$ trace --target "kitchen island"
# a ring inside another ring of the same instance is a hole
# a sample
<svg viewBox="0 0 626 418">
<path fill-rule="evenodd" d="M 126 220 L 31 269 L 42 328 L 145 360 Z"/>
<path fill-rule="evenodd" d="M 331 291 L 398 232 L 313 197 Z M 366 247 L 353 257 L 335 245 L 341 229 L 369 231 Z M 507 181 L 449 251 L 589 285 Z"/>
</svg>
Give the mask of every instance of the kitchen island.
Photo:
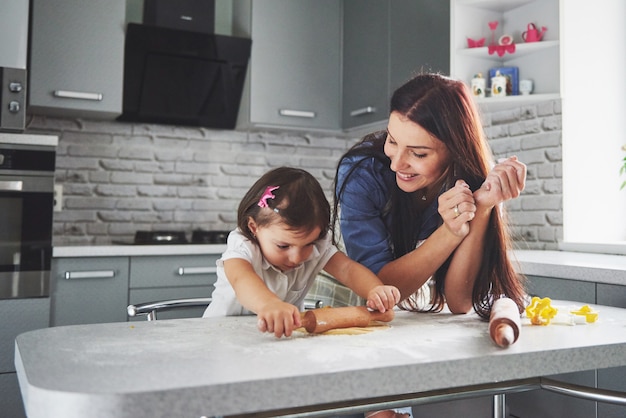
<svg viewBox="0 0 626 418">
<path fill-rule="evenodd" d="M 256 317 L 201 318 L 56 327 L 24 333 L 16 338 L 15 363 L 28 417 L 123 417 L 218 416 L 248 414 L 272 416 L 343 407 L 367 410 L 377 406 L 399 405 L 423 402 L 425 396 L 441 400 L 441 396 L 513 390 L 519 391 L 539 387 L 541 376 L 626 365 L 626 309 L 592 305 L 600 319 L 594 324 L 534 326 L 524 322 L 519 340 L 507 349 L 498 348 L 489 337 L 486 323 L 475 315 L 421 314 L 398 312 L 390 327 L 359 335 L 307 335 L 301 332 L 283 340 L 256 331 Z M 558 301 L 553 304 L 564 312 L 580 304 Z"/>
</svg>

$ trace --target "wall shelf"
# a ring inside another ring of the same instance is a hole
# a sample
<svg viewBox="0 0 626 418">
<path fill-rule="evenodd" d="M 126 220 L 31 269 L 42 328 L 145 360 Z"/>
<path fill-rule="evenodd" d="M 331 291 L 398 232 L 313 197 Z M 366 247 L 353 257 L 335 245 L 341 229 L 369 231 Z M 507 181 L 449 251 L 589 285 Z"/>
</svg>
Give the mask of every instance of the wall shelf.
<svg viewBox="0 0 626 418">
<path fill-rule="evenodd" d="M 560 66 L 561 47 L 560 36 L 560 0 L 451 0 L 451 76 L 464 81 L 469 85 L 472 78 L 478 73 L 482 73 L 487 79 L 487 87 L 490 87 L 489 69 L 499 67 L 519 67 L 519 79 L 529 79 L 533 81 L 533 94 L 526 96 L 513 96 L 502 98 L 493 98 L 477 99 L 479 103 L 490 107 L 520 105 L 535 101 L 560 98 L 561 93 Z M 514 53 L 506 53 L 502 56 L 488 54 L 488 45 L 503 34 L 511 35 L 516 48 Z M 522 34 L 532 22 L 537 28 L 546 27 L 547 29 L 540 41 L 531 43 L 524 42 Z M 468 48 L 467 38 L 476 39 L 485 38 L 485 47 Z M 492 32 L 488 22 L 498 21 L 498 27 Z"/>
</svg>

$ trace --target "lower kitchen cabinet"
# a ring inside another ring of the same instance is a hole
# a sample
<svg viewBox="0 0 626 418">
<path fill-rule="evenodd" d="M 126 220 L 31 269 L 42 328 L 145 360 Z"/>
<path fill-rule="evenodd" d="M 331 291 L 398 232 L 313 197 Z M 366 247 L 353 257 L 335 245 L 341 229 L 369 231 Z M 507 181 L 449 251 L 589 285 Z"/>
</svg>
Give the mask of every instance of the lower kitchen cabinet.
<svg viewBox="0 0 626 418">
<path fill-rule="evenodd" d="M 557 299 L 585 303 L 596 303 L 596 284 L 592 282 L 588 282 L 533 276 L 528 276 L 528 291 L 530 295 L 537 296 L 541 298 L 548 297 L 552 299 Z"/>
<path fill-rule="evenodd" d="M 126 308 L 128 300 L 129 270 L 129 257 L 77 257 L 75 258 L 54 258 L 52 262 L 51 296 L 52 300 L 51 315 L 51 326 L 117 322 L 126 321 Z"/>
<path fill-rule="evenodd" d="M 134 304 L 163 300 L 205 297 L 210 297 L 214 289 L 214 284 L 217 278 L 216 273 L 216 261 L 221 255 L 215 254 L 213 255 L 200 255 L 157 257 L 148 256 L 142 257 L 132 257 L 130 267 L 130 280 L 129 303 Z M 167 319 L 193 317 L 200 317 L 205 308 L 185 308 L 171 311 L 165 311 L 158 313 L 158 319 Z M 146 320 L 142 316 L 131 320 Z"/>
<path fill-rule="evenodd" d="M 489 396 L 480 397 L 419 405 L 412 407 L 412 414 L 414 418 L 452 417 L 475 418 L 481 418 L 493 416 L 493 397 Z"/>
<path fill-rule="evenodd" d="M 562 417 L 583 418 L 595 417 L 600 418 L 621 418 L 626 417 L 626 407 L 600 402 L 595 402 L 549 392 L 542 390 L 535 390 L 527 392 L 506 395 L 508 416 L 521 418 L 532 417 L 558 418 Z M 560 300 L 568 300 L 577 302 L 611 306 L 626 308 L 626 286 L 610 285 L 590 282 L 534 276 L 529 276 L 528 290 L 531 295 Z M 575 373 L 565 374 L 549 377 L 558 380 L 574 384 L 626 392 L 626 366 Z"/>
<path fill-rule="evenodd" d="M 14 418 L 25 418 L 26 416 L 17 378 L 16 373 L 0 373 L 0 409 L 2 412 L 3 416 Z"/>
<path fill-rule="evenodd" d="M 602 284 L 597 284 L 597 304 L 625 308 L 626 308 L 626 286 L 622 286 Z M 626 392 L 626 367 L 621 367 L 598 370 L 597 377 L 599 388 Z M 597 418 L 622 418 L 626 417 L 626 406 L 622 406 L 605 403 L 598 403 Z"/>
<path fill-rule="evenodd" d="M 542 390 L 533 390 L 531 391 L 506 395 L 507 412 L 509 416 L 523 418 L 528 417 L 557 418 L 563 417 L 580 418 L 596 417 L 596 402 L 579 399 Z M 530 295 L 537 296 L 542 298 L 547 297 L 557 300 L 568 300 L 583 303 L 596 303 L 596 283 L 534 276 L 528 276 L 528 291 Z M 596 387 L 596 371 L 591 371 L 563 374 L 548 377 L 564 382 L 592 387 Z"/>
<path fill-rule="evenodd" d="M 507 417 L 524 418 L 561 418 L 565 417 L 570 418 L 592 418 L 596 417 L 596 402 L 559 394 L 540 389 L 506 395 Z M 568 383 L 592 387 L 596 387 L 596 370 L 548 376 L 546 377 Z"/>
<path fill-rule="evenodd" d="M 4 417 L 19 418 L 26 417 L 14 364 L 14 356 L 15 338 L 22 333 L 38 329 L 49 327 L 50 298 L 28 298 L 26 299 L 0 299 L 0 416 Z"/>
</svg>

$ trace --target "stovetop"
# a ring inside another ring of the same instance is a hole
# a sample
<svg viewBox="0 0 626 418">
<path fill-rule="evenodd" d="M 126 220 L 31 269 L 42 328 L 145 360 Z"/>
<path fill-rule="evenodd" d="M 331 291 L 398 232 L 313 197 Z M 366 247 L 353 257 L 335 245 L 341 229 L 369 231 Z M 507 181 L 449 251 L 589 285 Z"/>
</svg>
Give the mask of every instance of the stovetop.
<svg viewBox="0 0 626 418">
<path fill-rule="evenodd" d="M 190 240 L 188 240 L 186 231 L 169 231 L 159 230 L 157 231 L 136 231 L 134 240 L 129 242 L 121 241 L 113 241 L 114 244 L 127 245 L 168 245 L 191 244 L 221 244 L 226 243 L 227 238 L 230 231 L 216 230 L 217 231 L 196 230 L 192 231 Z"/>
</svg>

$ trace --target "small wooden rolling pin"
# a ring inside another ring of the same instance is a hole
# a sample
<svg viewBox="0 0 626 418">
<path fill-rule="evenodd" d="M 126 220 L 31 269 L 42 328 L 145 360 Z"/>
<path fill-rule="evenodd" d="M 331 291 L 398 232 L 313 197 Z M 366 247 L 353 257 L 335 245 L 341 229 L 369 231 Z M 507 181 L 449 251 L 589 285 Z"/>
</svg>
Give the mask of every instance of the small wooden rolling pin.
<svg viewBox="0 0 626 418">
<path fill-rule="evenodd" d="M 333 329 L 356 327 L 366 327 L 373 321 L 389 322 L 393 319 L 395 314 L 393 310 L 388 310 L 382 314 L 380 311 L 370 311 L 364 306 L 350 306 L 352 307 L 322 308 L 306 311 L 303 316 L 302 321 L 302 326 L 310 333 L 321 333 Z"/>
<path fill-rule="evenodd" d="M 516 342 L 519 337 L 521 326 L 520 315 L 517 304 L 511 298 L 500 298 L 495 301 L 492 307 L 489 325 L 489 332 L 492 339 L 497 345 L 504 348 Z"/>
</svg>

